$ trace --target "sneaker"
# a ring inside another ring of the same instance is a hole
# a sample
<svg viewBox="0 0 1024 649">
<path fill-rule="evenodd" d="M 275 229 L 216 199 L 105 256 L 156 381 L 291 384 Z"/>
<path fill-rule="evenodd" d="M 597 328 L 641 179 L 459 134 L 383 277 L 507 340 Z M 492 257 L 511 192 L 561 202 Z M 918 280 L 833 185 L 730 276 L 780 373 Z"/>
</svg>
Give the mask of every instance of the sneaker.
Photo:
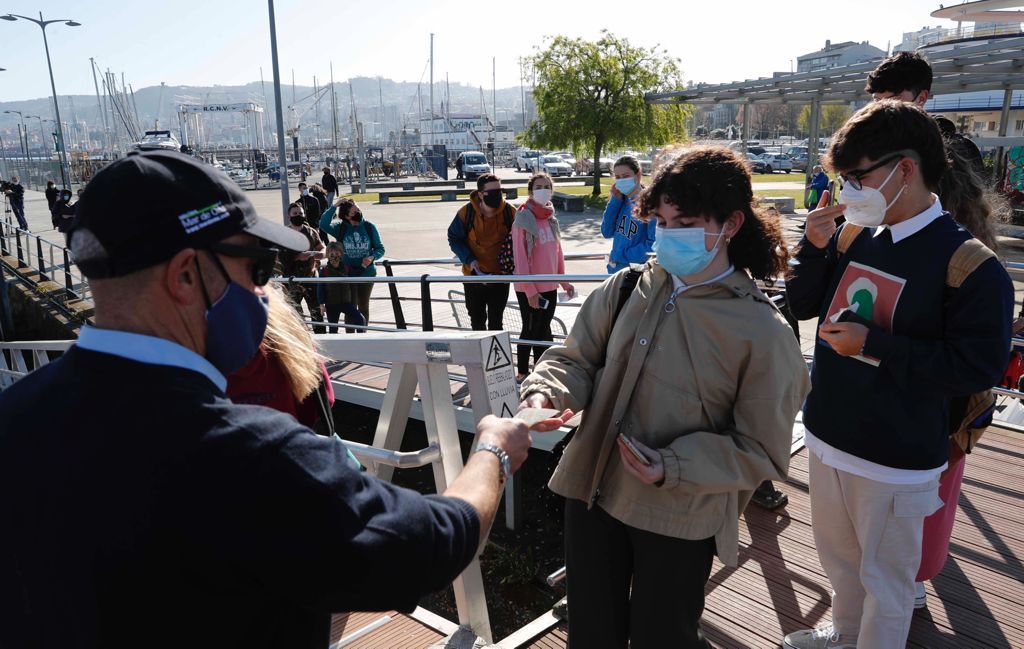
<svg viewBox="0 0 1024 649">
<path fill-rule="evenodd" d="M 923 582 L 915 582 L 915 590 L 914 609 L 921 609 L 927 607 L 927 594 Z"/>
<path fill-rule="evenodd" d="M 833 627 L 831 623 L 816 629 L 800 630 L 785 636 L 783 643 L 784 649 L 856 649 L 856 642 L 850 643 L 843 641 L 838 634 L 833 631 Z"/>
</svg>

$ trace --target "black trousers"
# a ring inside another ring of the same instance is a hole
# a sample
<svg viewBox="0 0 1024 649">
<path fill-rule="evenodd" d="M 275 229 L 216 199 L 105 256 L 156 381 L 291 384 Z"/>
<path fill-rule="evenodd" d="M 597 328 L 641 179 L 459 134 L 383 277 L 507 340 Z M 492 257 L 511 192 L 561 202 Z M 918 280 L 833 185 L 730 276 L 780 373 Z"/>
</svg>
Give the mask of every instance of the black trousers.
<svg viewBox="0 0 1024 649">
<path fill-rule="evenodd" d="M 469 314 L 472 330 L 503 330 L 503 315 L 509 295 L 509 283 L 495 283 L 493 284 L 464 284 L 466 307 Z"/>
<path fill-rule="evenodd" d="M 548 307 L 541 309 L 531 308 L 525 292 L 516 291 L 523 325 L 520 335 L 520 339 L 543 341 L 553 341 L 551 323 L 555 312 L 557 297 L 557 290 L 540 293 L 541 297 L 548 301 Z M 517 370 L 519 374 L 528 374 L 531 350 L 535 365 L 547 348 L 543 346 L 536 345 L 518 344 L 517 349 Z"/>
<path fill-rule="evenodd" d="M 588 510 L 585 502 L 567 498 L 565 512 L 565 537 L 569 626 L 568 649 L 710 649 L 698 625 L 704 608 L 704 589 L 711 572 L 715 548 L 714 538 L 693 541 L 663 536 L 631 527 L 615 519 L 598 506 Z"/>
</svg>

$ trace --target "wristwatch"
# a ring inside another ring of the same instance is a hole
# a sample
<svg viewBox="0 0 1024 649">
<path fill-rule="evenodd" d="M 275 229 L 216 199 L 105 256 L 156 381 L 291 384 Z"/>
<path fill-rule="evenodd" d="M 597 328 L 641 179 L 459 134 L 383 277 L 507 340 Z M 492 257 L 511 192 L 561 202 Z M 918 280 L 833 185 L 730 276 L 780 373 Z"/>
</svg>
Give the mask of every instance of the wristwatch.
<svg viewBox="0 0 1024 649">
<path fill-rule="evenodd" d="M 493 453 L 498 457 L 502 471 L 501 480 L 502 485 L 511 477 L 512 472 L 510 459 L 505 451 L 499 447 L 489 443 L 481 442 L 475 447 L 475 451 L 487 451 Z"/>
</svg>

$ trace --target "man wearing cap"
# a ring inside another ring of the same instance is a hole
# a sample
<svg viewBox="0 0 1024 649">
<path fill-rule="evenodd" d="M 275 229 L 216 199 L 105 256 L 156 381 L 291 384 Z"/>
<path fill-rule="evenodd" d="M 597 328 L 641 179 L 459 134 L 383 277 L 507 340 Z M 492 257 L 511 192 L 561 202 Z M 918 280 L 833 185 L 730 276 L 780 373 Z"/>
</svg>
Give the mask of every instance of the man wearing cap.
<svg viewBox="0 0 1024 649">
<path fill-rule="evenodd" d="M 263 407 L 232 404 L 224 395 L 225 377 L 248 362 L 257 351 L 268 317 L 263 287 L 273 268 L 277 249 L 303 250 L 309 242 L 299 233 L 258 217 L 244 193 L 225 175 L 174 151 L 135 152 L 99 171 L 83 193 L 68 237 L 75 259 L 90 282 L 95 301 L 95 326 L 84 327 L 78 341 L 62 356 L 0 394 L 0 647 L 327 647 L 331 611 L 413 609 L 421 595 L 443 588 L 470 562 L 493 519 L 504 478 L 525 459 L 531 437 L 521 420 L 487 418 L 480 423 L 477 450 L 443 496 L 422 496 L 350 469 L 342 442 L 314 434 L 287 415 Z M 124 186 L 150 197 L 144 208 L 122 198 Z"/>
</svg>

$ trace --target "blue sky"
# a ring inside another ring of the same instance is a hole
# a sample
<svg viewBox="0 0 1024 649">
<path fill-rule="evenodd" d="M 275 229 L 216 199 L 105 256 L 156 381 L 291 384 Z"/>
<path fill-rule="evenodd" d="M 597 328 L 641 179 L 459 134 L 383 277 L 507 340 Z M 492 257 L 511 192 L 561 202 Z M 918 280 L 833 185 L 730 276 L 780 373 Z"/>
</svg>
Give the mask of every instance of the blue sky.
<svg viewBox="0 0 1024 649">
<path fill-rule="evenodd" d="M 519 85 L 517 57 L 528 55 L 549 36 L 559 33 L 594 38 L 603 27 L 640 45 L 660 45 L 680 59 L 686 80 L 721 82 L 770 75 L 772 71 L 788 70 L 794 57 L 823 47 L 824 41 L 865 40 L 882 49 L 899 42 L 903 32 L 945 23 L 928 15 L 939 3 L 926 0 L 867 0 L 829 3 L 788 0 L 737 1 L 720 3 L 650 0 L 646 3 L 594 0 L 551 3 L 517 2 L 481 3 L 487 10 L 471 9 L 475 3 L 422 0 L 415 1 L 279 0 L 276 5 L 282 81 L 289 84 L 293 67 L 298 82 L 311 86 L 313 76 L 326 80 L 333 59 L 335 81 L 354 76 L 378 76 L 414 82 L 420 79 L 428 58 L 429 32 L 435 32 L 435 79 L 491 86 L 491 57 L 497 57 L 498 87 Z M 77 20 L 81 28 L 54 24 L 47 29 L 59 94 L 94 93 L 88 57 L 126 78 L 136 89 L 165 82 L 169 85 L 232 85 L 259 80 L 261 65 L 267 82 L 271 77 L 267 2 L 259 0 L 143 0 L 132 2 L 121 0 L 6 0 L 0 12 Z M 0 101 L 47 97 L 50 93 L 40 29 L 31 23 L 0 21 Z"/>
</svg>

